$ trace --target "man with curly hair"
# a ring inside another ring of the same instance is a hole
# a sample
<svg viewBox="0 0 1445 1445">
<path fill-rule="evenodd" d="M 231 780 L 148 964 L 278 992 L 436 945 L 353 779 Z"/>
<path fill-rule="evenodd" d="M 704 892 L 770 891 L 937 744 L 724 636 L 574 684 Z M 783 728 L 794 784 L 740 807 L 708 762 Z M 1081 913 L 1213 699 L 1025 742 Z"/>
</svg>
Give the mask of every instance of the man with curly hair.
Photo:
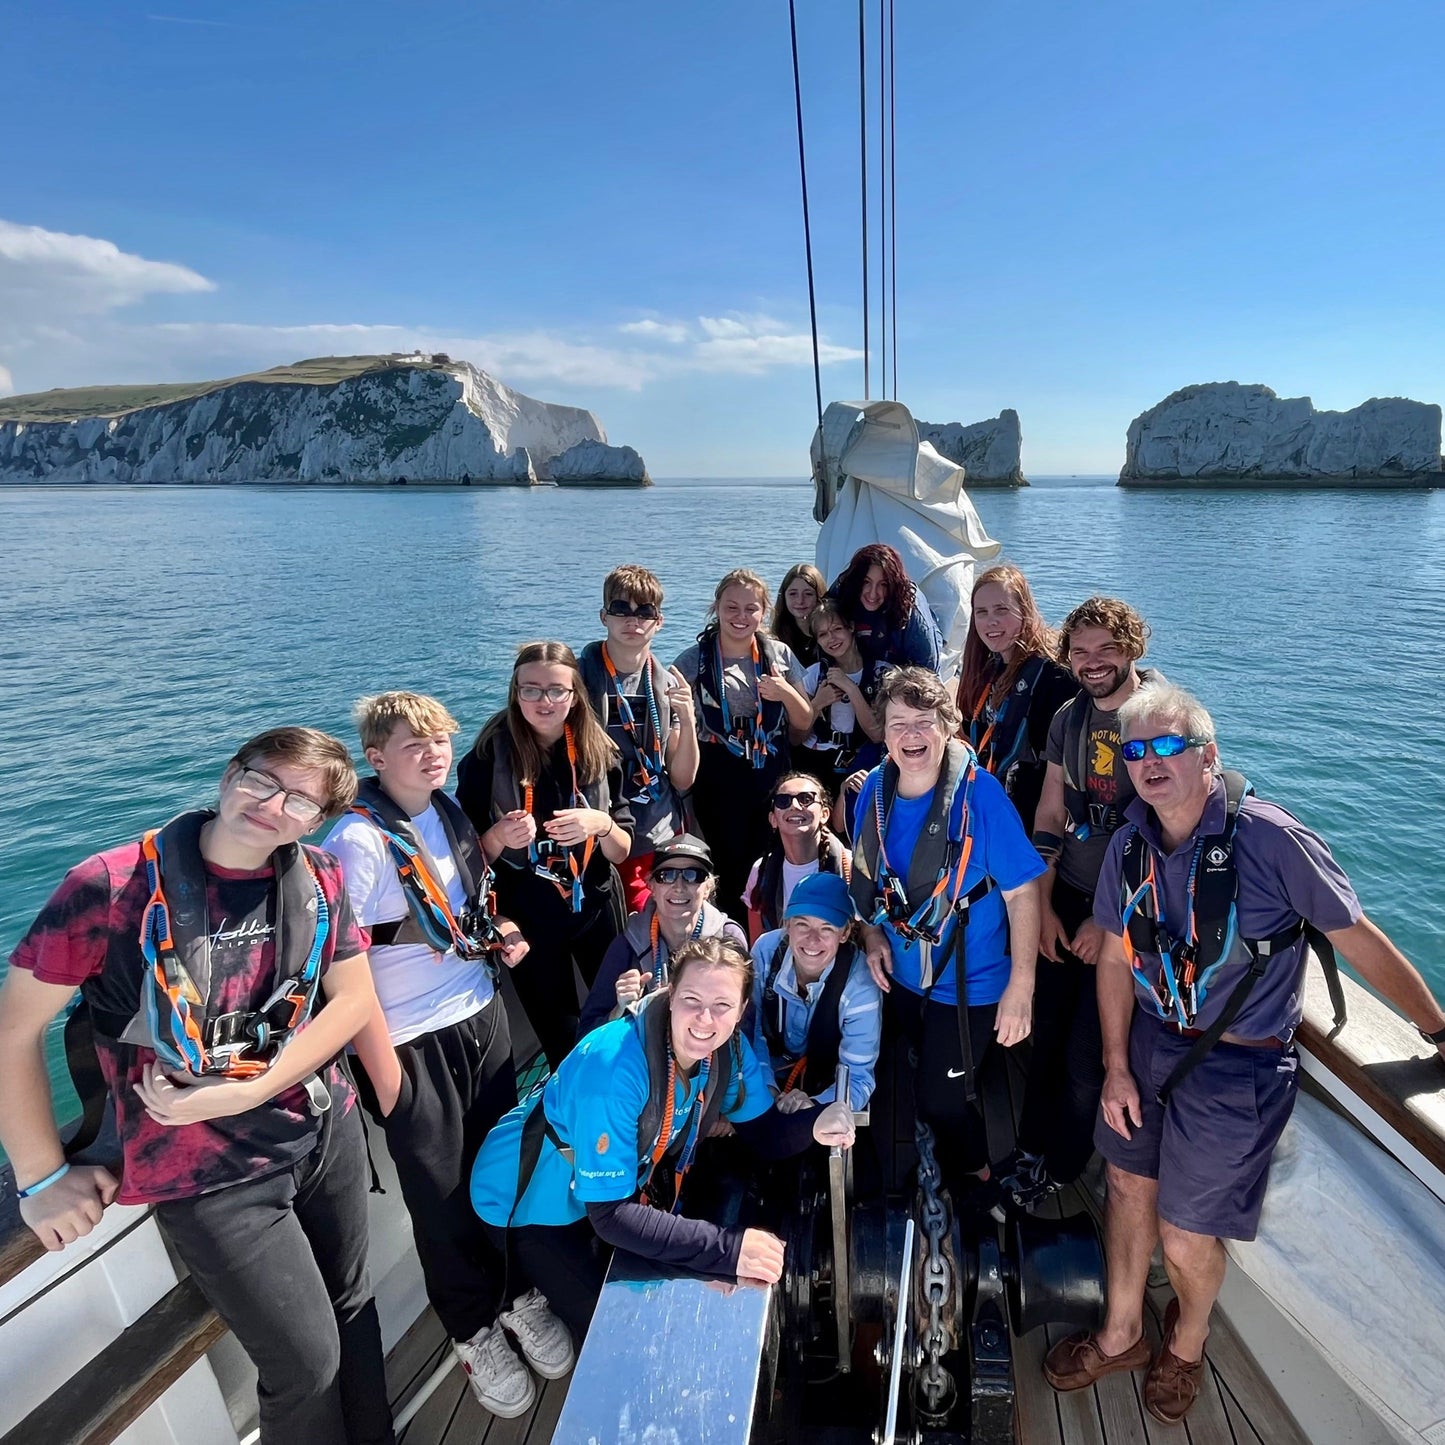
<svg viewBox="0 0 1445 1445">
<path fill-rule="evenodd" d="M 1135 793 L 1123 762 L 1117 710 L 1153 674 L 1137 666 L 1145 651 L 1150 628 L 1135 608 L 1118 599 L 1094 595 L 1074 609 L 1060 626 L 1059 659 L 1079 682 L 1081 691 L 1055 714 L 1049 729 L 1044 777 L 1032 841 L 1049 866 L 1041 882 L 1041 932 L 1035 996 L 1035 1047 L 1018 1134 L 1018 1149 L 996 1169 L 1003 1189 L 1021 1207 L 1035 1206 L 1081 1173 L 1093 1153 L 1093 1127 L 1104 1075 L 1094 973 L 1104 935 L 1093 919 L 1094 893 L 1108 845 Z"/>
</svg>

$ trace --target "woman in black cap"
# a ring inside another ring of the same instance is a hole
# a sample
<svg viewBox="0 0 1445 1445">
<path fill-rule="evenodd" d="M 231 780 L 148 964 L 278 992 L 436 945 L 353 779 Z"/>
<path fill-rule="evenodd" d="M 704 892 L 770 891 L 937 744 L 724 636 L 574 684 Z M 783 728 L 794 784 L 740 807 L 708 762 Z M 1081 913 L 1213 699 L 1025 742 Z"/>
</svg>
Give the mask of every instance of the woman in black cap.
<svg viewBox="0 0 1445 1445">
<path fill-rule="evenodd" d="M 656 848 L 649 875 L 650 899 L 642 911 L 631 915 L 624 930 L 608 948 L 582 1010 L 578 1037 L 619 1016 L 624 1009 L 666 980 L 670 957 L 688 940 L 722 936 L 747 949 L 744 931 L 709 901 L 714 893 L 716 873 L 710 850 L 700 838 L 684 832 Z"/>
</svg>

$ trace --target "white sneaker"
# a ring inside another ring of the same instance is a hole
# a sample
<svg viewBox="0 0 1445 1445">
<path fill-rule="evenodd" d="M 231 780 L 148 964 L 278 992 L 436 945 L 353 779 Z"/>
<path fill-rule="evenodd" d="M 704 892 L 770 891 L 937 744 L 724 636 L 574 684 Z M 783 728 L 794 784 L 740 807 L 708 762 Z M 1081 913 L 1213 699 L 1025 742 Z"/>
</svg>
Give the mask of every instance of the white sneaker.
<svg viewBox="0 0 1445 1445">
<path fill-rule="evenodd" d="M 550 1309 L 544 1295 L 535 1288 L 513 1302 L 513 1309 L 499 1312 L 498 1323 L 515 1336 L 528 1363 L 539 1376 L 549 1380 L 561 1378 L 571 1371 L 575 1362 L 575 1353 L 569 1329 Z"/>
<path fill-rule="evenodd" d="M 495 1324 L 481 1330 L 468 1342 L 453 1342 L 453 1348 L 467 1374 L 472 1392 L 482 1407 L 495 1416 L 509 1419 L 524 1415 L 536 1400 L 536 1385 L 530 1373 L 514 1351 L 502 1328 Z"/>
</svg>

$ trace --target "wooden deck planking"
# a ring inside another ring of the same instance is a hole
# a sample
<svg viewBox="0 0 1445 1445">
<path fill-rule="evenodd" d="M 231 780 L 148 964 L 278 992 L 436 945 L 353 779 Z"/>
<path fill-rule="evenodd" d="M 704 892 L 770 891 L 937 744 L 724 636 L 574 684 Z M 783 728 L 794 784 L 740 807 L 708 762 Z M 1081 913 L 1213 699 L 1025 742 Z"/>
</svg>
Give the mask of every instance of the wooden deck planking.
<svg viewBox="0 0 1445 1445">
<path fill-rule="evenodd" d="M 1058 1397 L 1042 1376 L 1042 1363 L 1049 1345 L 1042 1326 L 1014 1340 L 1013 1365 L 1016 1395 L 1015 1422 L 1016 1437 L 1020 1445 L 1064 1445 L 1059 1422 Z"/>
<path fill-rule="evenodd" d="M 1065 1445 L 1108 1445 L 1094 1389 L 1090 1388 L 1056 1394 L 1061 1434 Z M 1049 1346 L 1068 1336 L 1068 1329 L 1050 1325 L 1046 1328 Z M 1033 1445 L 1032 1441 L 1026 1441 L 1024 1445 Z"/>
<path fill-rule="evenodd" d="M 399 1445 L 438 1445 L 447 1438 L 452 1422 L 464 1395 L 471 1396 L 466 1377 L 459 1364 L 452 1375 L 440 1385 L 413 1418 L 399 1438 Z"/>
<path fill-rule="evenodd" d="M 386 1363 L 388 1399 L 394 1410 L 426 1379 L 440 1361 L 442 1349 L 448 1345 L 444 1329 L 433 1311 L 428 1307 L 417 1319 L 387 1356 Z"/>
</svg>

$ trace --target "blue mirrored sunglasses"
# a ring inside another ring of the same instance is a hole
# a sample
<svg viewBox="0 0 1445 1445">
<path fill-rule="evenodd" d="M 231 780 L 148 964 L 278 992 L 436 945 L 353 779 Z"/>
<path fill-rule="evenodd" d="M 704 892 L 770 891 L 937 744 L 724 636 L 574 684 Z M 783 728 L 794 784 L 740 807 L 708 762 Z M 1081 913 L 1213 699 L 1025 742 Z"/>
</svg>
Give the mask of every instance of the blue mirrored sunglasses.
<svg viewBox="0 0 1445 1445">
<path fill-rule="evenodd" d="M 1207 746 L 1212 740 L 1205 738 L 1171 733 L 1148 739 L 1135 739 L 1122 743 L 1122 755 L 1127 762 L 1138 762 L 1144 759 L 1148 750 L 1152 750 L 1156 757 L 1165 758 L 1177 756 L 1190 748 Z"/>
</svg>

